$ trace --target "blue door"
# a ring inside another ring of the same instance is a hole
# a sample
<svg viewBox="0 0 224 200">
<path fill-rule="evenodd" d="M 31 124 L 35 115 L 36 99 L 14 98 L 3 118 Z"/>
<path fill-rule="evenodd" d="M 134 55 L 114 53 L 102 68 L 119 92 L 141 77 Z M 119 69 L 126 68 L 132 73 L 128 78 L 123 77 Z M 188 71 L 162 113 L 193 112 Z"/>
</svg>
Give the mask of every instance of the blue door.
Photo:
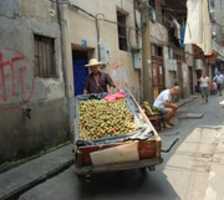
<svg viewBox="0 0 224 200">
<path fill-rule="evenodd" d="M 85 67 L 85 63 L 86 65 L 88 61 L 87 53 L 85 52 L 78 51 L 74 51 L 73 54 L 73 70 L 74 82 L 75 88 L 74 86 L 75 92 L 74 90 L 75 95 L 78 95 L 83 94 L 86 80 L 88 76 L 88 69 L 89 68 Z"/>
</svg>

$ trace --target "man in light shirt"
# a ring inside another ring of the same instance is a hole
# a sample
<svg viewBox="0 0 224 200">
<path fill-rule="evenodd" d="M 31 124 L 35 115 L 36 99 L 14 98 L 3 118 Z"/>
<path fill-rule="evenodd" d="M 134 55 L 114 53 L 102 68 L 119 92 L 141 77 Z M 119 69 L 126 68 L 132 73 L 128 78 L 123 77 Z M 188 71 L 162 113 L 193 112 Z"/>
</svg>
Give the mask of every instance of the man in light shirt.
<svg viewBox="0 0 224 200">
<path fill-rule="evenodd" d="M 164 115 L 165 123 L 166 127 L 169 128 L 173 126 L 174 124 L 170 121 L 175 117 L 178 106 L 173 102 L 172 103 L 172 98 L 179 95 L 180 93 L 180 89 L 179 85 L 175 84 L 172 88 L 168 89 L 165 90 L 161 92 L 159 96 L 155 100 L 153 105 L 154 109 L 158 110 L 160 113 Z"/>
<path fill-rule="evenodd" d="M 213 80 L 217 83 L 217 88 L 219 92 L 219 95 L 222 96 L 222 92 L 224 81 L 224 77 L 222 73 L 218 72 L 214 78 Z"/>
<path fill-rule="evenodd" d="M 203 101 L 206 103 L 208 103 L 209 90 L 210 80 L 208 76 L 207 77 L 206 72 L 203 72 L 201 77 L 200 80 L 200 88 L 201 92 L 202 100 Z"/>
</svg>

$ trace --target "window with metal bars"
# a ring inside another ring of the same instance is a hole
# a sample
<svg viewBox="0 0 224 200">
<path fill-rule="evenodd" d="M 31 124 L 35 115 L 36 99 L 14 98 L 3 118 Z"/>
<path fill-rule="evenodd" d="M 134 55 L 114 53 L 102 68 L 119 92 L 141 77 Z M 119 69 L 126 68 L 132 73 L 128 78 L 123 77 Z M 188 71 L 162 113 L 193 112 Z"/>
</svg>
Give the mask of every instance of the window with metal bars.
<svg viewBox="0 0 224 200">
<path fill-rule="evenodd" d="M 128 50 L 127 37 L 127 23 L 126 25 L 127 14 L 125 14 L 119 11 L 117 11 L 117 19 L 118 33 L 119 45 L 119 49 L 122 50 L 126 51 Z"/>
<path fill-rule="evenodd" d="M 149 0 L 149 5 L 153 7 L 155 9 L 156 8 L 156 4 L 155 0 Z"/>
<path fill-rule="evenodd" d="M 35 77 L 47 78 L 56 77 L 57 75 L 56 71 L 55 56 L 55 42 L 54 38 L 46 37 L 47 36 L 37 35 L 35 33 L 34 38 L 34 44 L 35 62 L 34 73 Z"/>
</svg>

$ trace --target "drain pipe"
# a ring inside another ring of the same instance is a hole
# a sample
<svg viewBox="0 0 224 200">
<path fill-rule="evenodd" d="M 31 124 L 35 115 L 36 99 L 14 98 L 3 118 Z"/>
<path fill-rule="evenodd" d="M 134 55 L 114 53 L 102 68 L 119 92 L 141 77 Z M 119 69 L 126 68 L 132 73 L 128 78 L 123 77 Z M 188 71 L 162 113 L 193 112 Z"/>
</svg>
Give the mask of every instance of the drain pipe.
<svg viewBox="0 0 224 200">
<path fill-rule="evenodd" d="M 101 61 L 101 47 L 100 43 L 101 37 L 100 31 L 99 16 L 102 16 L 104 19 L 104 14 L 100 13 L 97 13 L 95 17 L 96 28 L 97 38 L 97 46 L 98 56 L 98 60 Z"/>
<path fill-rule="evenodd" d="M 97 41 L 97 54 L 98 60 L 101 60 L 100 43 L 101 38 L 100 31 L 99 18 L 97 17 L 102 16 L 104 19 L 104 14 L 102 13 L 98 13 L 95 15 L 80 7 L 76 5 L 72 5 L 72 7 L 73 7 L 79 11 L 80 11 L 91 17 L 95 20 L 96 31 L 97 39 L 96 37 Z"/>
<path fill-rule="evenodd" d="M 74 122 L 75 112 L 74 93 L 72 96 L 70 93 L 70 89 L 68 75 L 68 71 L 67 67 L 69 66 L 67 62 L 66 61 L 66 53 L 68 53 L 67 49 L 66 48 L 65 26 L 64 23 L 65 22 L 64 15 L 64 7 L 63 9 L 64 4 L 61 4 L 59 0 L 56 0 L 57 14 L 58 21 L 60 29 L 60 33 L 61 49 L 62 64 L 63 76 L 65 84 L 65 94 L 67 102 L 68 115 L 69 121 L 69 130 L 70 134 L 69 136 L 71 140 L 71 142 L 74 138 Z"/>
<path fill-rule="evenodd" d="M 99 25 L 100 27 L 99 22 L 97 15 L 95 19 L 96 26 L 97 40 L 97 50 L 98 60 L 101 61 L 101 57 L 100 46 L 100 29 Z"/>
</svg>

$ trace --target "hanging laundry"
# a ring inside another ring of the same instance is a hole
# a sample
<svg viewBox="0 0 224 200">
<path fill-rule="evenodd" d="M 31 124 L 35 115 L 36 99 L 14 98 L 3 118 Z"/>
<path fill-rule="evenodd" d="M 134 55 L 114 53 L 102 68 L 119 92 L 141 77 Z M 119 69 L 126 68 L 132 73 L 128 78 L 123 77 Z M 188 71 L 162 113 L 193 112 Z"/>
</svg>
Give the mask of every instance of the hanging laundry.
<svg viewBox="0 0 224 200">
<path fill-rule="evenodd" d="M 208 7 L 208 0 L 188 0 L 187 3 L 187 24 L 185 38 L 184 43 L 187 44 L 194 44 L 201 48 L 205 55 L 211 55 L 212 53 L 212 43 L 211 26 Z"/>
<path fill-rule="evenodd" d="M 180 37 L 179 44 L 180 42 L 180 47 L 183 48 L 185 47 L 184 42 L 185 33 L 186 29 L 186 25 L 184 24 L 182 25 L 181 26 L 180 33 Z"/>
<path fill-rule="evenodd" d="M 181 33 L 180 35 L 181 27 L 178 21 L 174 18 L 173 19 L 173 23 L 175 27 L 175 36 L 179 41 L 180 39 L 180 37 Z"/>
</svg>

